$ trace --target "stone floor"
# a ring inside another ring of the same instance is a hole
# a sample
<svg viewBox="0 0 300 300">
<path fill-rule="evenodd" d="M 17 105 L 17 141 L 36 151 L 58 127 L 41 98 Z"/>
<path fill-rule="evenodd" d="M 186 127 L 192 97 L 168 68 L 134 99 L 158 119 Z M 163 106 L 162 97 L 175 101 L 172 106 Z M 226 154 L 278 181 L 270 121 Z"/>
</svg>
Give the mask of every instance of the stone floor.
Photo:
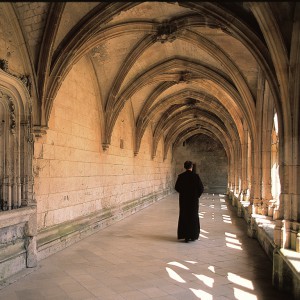
<svg viewBox="0 0 300 300">
<path fill-rule="evenodd" d="M 209 299 L 220 300 L 224 299 L 263 300 L 292 299 L 287 295 L 275 290 L 271 285 L 272 271 L 272 264 L 256 240 L 247 237 L 245 220 L 237 217 L 234 209 L 225 200 L 224 196 L 203 194 L 200 200 L 201 236 L 198 241 L 185 243 L 176 239 L 178 211 L 178 194 L 173 194 L 138 213 L 115 224 L 39 262 L 39 266 L 15 282 L 0 290 L 0 299 L 15 299 L 30 300 L 53 299 L 57 300 L 78 299 L 82 300 L 95 299 L 113 300 L 124 299 L 157 299 L 166 300 Z"/>
</svg>

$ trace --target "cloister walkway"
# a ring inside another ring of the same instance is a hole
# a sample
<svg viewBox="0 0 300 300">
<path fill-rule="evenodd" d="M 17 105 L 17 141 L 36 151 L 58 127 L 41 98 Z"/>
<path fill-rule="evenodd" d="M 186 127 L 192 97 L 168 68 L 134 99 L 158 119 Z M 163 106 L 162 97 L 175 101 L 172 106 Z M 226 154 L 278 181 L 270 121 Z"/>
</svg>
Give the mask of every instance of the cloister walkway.
<svg viewBox="0 0 300 300">
<path fill-rule="evenodd" d="M 235 209 L 226 201 L 224 196 L 204 194 L 200 199 L 201 236 L 198 241 L 186 243 L 176 240 L 178 210 L 178 194 L 173 194 L 125 219 L 92 235 L 77 243 L 39 262 L 38 267 L 32 270 L 21 278 L 0 290 L 0 299 L 40 300 L 45 299 L 65 300 L 70 299 L 90 300 L 95 299 L 113 300 L 126 299 L 157 299 L 166 300 L 209 299 L 220 300 L 224 299 L 265 300 L 289 299 L 289 296 L 278 291 L 272 285 L 272 263 L 262 249 L 257 240 L 248 238 L 246 222 L 236 216 Z"/>
</svg>

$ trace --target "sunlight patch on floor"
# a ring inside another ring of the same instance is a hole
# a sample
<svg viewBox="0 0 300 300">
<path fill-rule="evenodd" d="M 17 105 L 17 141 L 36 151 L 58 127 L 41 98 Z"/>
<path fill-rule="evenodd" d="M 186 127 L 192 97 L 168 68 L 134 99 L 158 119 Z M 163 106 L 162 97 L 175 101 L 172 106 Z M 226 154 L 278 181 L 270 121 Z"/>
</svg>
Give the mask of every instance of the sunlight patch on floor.
<svg viewBox="0 0 300 300">
<path fill-rule="evenodd" d="M 178 282 L 182 283 L 186 283 L 186 282 L 178 273 L 171 269 L 167 267 L 166 268 L 166 269 L 170 277 L 171 278 Z"/>
<path fill-rule="evenodd" d="M 193 261 L 185 261 L 185 262 L 193 264 L 197 264 L 199 262 Z"/>
<path fill-rule="evenodd" d="M 215 273 L 215 267 L 213 266 L 209 266 L 208 269 L 209 270 L 214 273 Z"/>
<path fill-rule="evenodd" d="M 258 300 L 257 296 L 250 293 L 237 288 L 234 288 L 234 295 L 236 299 L 243 300 Z"/>
<path fill-rule="evenodd" d="M 226 243 L 226 246 L 230 248 L 239 250 L 243 250 L 242 247 L 234 244 L 228 243 Z"/>
<path fill-rule="evenodd" d="M 228 215 L 222 215 L 223 219 L 223 222 L 227 223 L 232 224 L 231 217 Z"/>
<path fill-rule="evenodd" d="M 221 210 L 228 210 L 227 206 L 225 205 L 221 205 Z"/>
<path fill-rule="evenodd" d="M 227 279 L 228 277 L 228 280 L 236 284 L 252 290 L 254 290 L 254 287 L 252 281 L 251 281 L 233 273 L 228 272 Z"/>
<path fill-rule="evenodd" d="M 225 232 L 225 235 L 231 237 L 236 238 L 237 237 L 236 234 L 232 234 L 232 233 Z"/>
<path fill-rule="evenodd" d="M 205 239 L 208 239 L 208 237 L 202 234 L 200 234 L 199 237 L 201 237 Z"/>
<path fill-rule="evenodd" d="M 212 288 L 214 283 L 214 279 L 205 275 L 201 274 L 199 274 L 191 273 L 206 285 L 211 288 Z"/>
<path fill-rule="evenodd" d="M 239 241 L 238 239 L 226 237 L 226 239 L 225 237 L 226 241 L 233 244 L 242 245 Z"/>
<path fill-rule="evenodd" d="M 213 298 L 214 297 L 210 294 L 202 290 L 199 290 L 191 288 L 190 289 L 195 295 L 197 297 L 202 300 L 212 300 Z"/>
</svg>

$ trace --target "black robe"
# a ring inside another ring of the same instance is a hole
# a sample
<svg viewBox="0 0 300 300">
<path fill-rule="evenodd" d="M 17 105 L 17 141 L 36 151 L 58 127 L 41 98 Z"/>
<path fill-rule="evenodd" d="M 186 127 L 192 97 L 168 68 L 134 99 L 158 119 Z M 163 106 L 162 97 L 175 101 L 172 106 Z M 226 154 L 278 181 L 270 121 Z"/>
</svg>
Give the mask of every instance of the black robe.
<svg viewBox="0 0 300 300">
<path fill-rule="evenodd" d="M 178 239 L 198 239 L 200 232 L 200 224 L 198 212 L 199 210 L 199 198 L 203 192 L 204 188 L 201 180 L 198 174 L 196 174 L 189 170 L 186 171 L 186 172 L 179 174 L 175 185 L 175 189 L 179 194 L 179 216 L 177 234 Z"/>
</svg>

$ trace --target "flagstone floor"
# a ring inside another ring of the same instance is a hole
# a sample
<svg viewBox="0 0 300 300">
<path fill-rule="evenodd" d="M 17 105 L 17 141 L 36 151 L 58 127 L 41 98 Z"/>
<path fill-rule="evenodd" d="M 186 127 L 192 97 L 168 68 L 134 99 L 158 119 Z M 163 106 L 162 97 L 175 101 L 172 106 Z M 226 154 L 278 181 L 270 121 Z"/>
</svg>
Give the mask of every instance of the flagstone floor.
<svg viewBox="0 0 300 300">
<path fill-rule="evenodd" d="M 94 299 L 113 300 L 125 299 L 132 300 L 142 299 L 181 300 L 195 299 L 216 300 L 234 299 L 247 300 L 269 300 L 290 299 L 289 296 L 276 290 L 272 285 L 272 263 L 262 249 L 257 240 L 249 238 L 246 233 L 247 226 L 245 220 L 237 217 L 234 209 L 225 200 L 225 196 L 204 194 L 200 199 L 200 211 L 201 235 L 198 241 L 185 243 L 176 239 L 178 212 L 178 194 L 176 193 L 113 225 L 104 229 L 65 249 L 39 262 L 38 266 L 13 283 L 0 290 L 0 300 L 40 300 L 47 299 L 64 300 L 71 299 L 90 300 Z"/>
</svg>

